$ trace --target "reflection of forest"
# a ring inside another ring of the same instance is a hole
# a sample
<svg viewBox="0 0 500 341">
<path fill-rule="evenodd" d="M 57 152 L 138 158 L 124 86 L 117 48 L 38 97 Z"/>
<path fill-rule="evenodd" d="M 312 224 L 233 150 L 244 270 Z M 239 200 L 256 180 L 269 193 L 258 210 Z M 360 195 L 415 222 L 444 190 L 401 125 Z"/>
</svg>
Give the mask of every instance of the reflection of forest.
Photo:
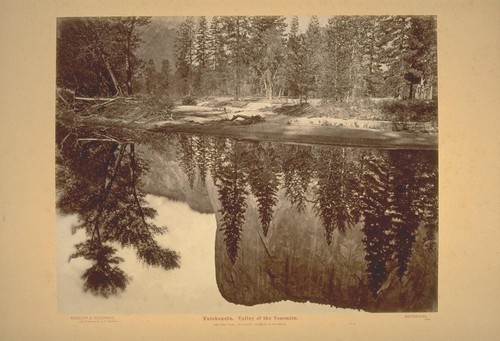
<svg viewBox="0 0 500 341">
<path fill-rule="evenodd" d="M 124 260 L 115 255 L 116 251 L 113 244 L 123 247 L 133 247 L 139 260 L 150 266 L 160 267 L 166 270 L 178 267 L 178 256 L 176 252 L 160 247 L 154 236 L 165 233 L 165 228 L 157 226 L 151 221 L 156 215 L 156 211 L 147 205 L 144 192 L 140 187 L 141 178 L 147 169 L 143 160 L 136 155 L 135 144 L 126 140 L 122 141 L 92 132 L 67 131 L 63 126 L 59 126 L 57 132 L 58 151 L 57 156 L 57 207 L 62 214 L 76 214 L 80 223 L 72 229 L 84 229 L 88 238 L 83 242 L 75 245 L 76 252 L 71 255 L 70 259 L 81 257 L 92 262 L 91 267 L 86 270 L 82 276 L 84 283 L 84 290 L 106 297 L 117 294 L 119 290 L 124 290 L 130 278 L 117 266 Z"/>
<path fill-rule="evenodd" d="M 208 169 L 218 192 L 221 220 L 220 225 L 227 254 L 232 264 L 236 262 L 244 224 L 248 195 L 252 194 L 256 201 L 261 229 L 264 237 L 268 234 L 278 200 L 278 191 L 283 190 L 288 201 L 298 212 L 303 212 L 308 202 L 314 207 L 313 212 L 321 220 L 327 245 L 331 244 L 334 231 L 342 234 L 359 223 L 362 228 L 368 286 L 372 296 L 376 297 L 390 274 L 394 272 L 399 279 L 411 275 L 407 272 L 419 226 L 425 231 L 425 246 L 429 249 L 435 248 L 435 235 L 437 228 L 437 153 L 430 151 L 376 150 L 326 146 L 287 145 L 268 142 L 248 142 L 196 136 L 180 135 L 179 140 L 180 163 L 193 184 L 196 166 L 204 183 Z"/>
<path fill-rule="evenodd" d="M 162 247 L 154 239 L 165 230 L 152 222 L 156 213 L 145 201 L 146 188 L 153 189 L 167 196 L 216 213 L 218 228 L 216 242 L 217 283 L 222 295 L 232 303 L 255 304 L 285 299 L 315 302 L 369 310 L 435 310 L 437 274 L 437 153 L 433 151 L 379 150 L 329 146 L 319 146 L 240 141 L 217 137 L 174 134 L 163 136 L 145 135 L 141 147 L 126 137 L 111 138 L 106 134 L 87 131 L 71 132 L 60 127 L 58 131 L 57 186 L 59 211 L 64 214 L 78 214 L 80 224 L 75 228 L 85 229 L 88 239 L 77 246 L 72 258 L 83 257 L 93 264 L 83 275 L 84 289 L 106 297 L 124 289 L 130 279 L 118 266 L 123 260 L 116 256 L 114 246 L 133 246 L 138 259 L 149 265 L 170 269 L 178 266 L 178 254 Z M 151 170 L 138 154 L 142 154 L 152 166 Z"/>
</svg>

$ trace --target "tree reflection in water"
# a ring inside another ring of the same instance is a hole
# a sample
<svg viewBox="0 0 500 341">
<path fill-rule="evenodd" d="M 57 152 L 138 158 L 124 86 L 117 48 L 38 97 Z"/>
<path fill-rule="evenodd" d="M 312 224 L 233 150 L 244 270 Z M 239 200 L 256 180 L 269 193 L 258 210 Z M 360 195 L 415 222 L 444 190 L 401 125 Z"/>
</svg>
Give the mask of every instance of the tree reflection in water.
<svg viewBox="0 0 500 341">
<path fill-rule="evenodd" d="M 318 289 L 321 293 L 303 299 L 322 296 L 321 302 L 344 302 L 350 294 L 356 296 L 355 307 L 368 306 L 368 301 L 378 299 L 390 283 L 397 279 L 403 284 L 411 282 L 412 292 L 403 292 L 409 297 L 432 296 L 432 285 L 418 284 L 424 281 L 435 282 L 437 273 L 435 256 L 437 223 L 437 153 L 432 151 L 381 150 L 328 146 L 296 145 L 260 141 L 248 142 L 217 137 L 172 134 L 153 138 L 148 143 L 152 150 L 165 155 L 186 174 L 186 186 L 198 192 L 200 186 L 214 188 L 220 233 L 230 266 L 237 267 L 241 249 L 252 252 L 245 243 L 245 229 L 254 224 L 264 246 L 273 244 L 274 256 L 266 249 L 269 259 L 262 262 L 275 286 L 290 292 L 290 286 L 302 287 L 309 296 L 313 290 L 303 284 L 284 280 L 279 276 L 292 276 L 305 271 L 301 279 L 309 281 L 307 285 L 327 286 Z M 85 290 L 106 297 L 125 289 L 129 279 L 118 266 L 124 260 L 116 256 L 115 246 L 133 247 L 139 260 L 148 265 L 170 269 L 180 266 L 177 253 L 159 246 L 154 238 L 166 231 L 152 222 L 157 212 L 147 205 L 139 182 L 147 170 L 146 163 L 136 155 L 135 144 L 125 138 L 112 139 L 100 133 L 81 132 L 77 135 L 58 127 L 58 169 L 57 173 L 58 207 L 62 214 L 77 214 L 80 222 L 74 229 L 85 229 L 87 240 L 79 244 L 70 259 L 82 257 L 93 262 L 92 266 L 82 275 Z M 314 250 L 314 255 L 326 263 L 316 268 L 313 260 L 293 259 L 313 254 L 303 248 L 320 246 L 328 250 Z M 300 219 L 298 228 L 307 229 L 301 240 L 295 240 L 292 233 L 303 233 L 288 225 L 294 223 L 291 219 Z M 354 245 L 344 256 L 339 248 L 348 249 L 346 245 Z M 245 224 L 254 211 L 256 221 Z M 423 242 L 416 244 L 417 235 L 423 236 Z M 292 211 L 295 218 L 282 216 Z M 274 221 L 280 209 L 280 223 Z M 317 222 L 320 229 L 308 226 Z M 321 234 L 318 239 L 308 233 Z M 281 242 L 275 238 L 289 238 Z"/>
<path fill-rule="evenodd" d="M 256 197 L 261 226 L 264 236 L 267 236 L 274 210 L 274 207 L 278 201 L 277 195 L 279 183 L 280 161 L 277 153 L 274 149 L 272 143 L 266 143 L 258 142 L 246 146 L 246 151 L 243 163 L 246 167 L 248 171 L 248 181 L 252 194 Z"/>
<path fill-rule="evenodd" d="M 88 132 L 72 133 L 65 130 L 63 126 L 58 126 L 57 133 L 58 150 L 57 165 L 57 206 L 62 214 L 77 214 L 80 223 L 73 230 L 84 229 L 88 239 L 76 245 L 76 252 L 70 256 L 70 260 L 75 258 L 82 257 L 92 262 L 92 266 L 81 276 L 84 281 L 84 290 L 106 297 L 124 290 L 130 279 L 118 266 L 124 260 L 114 254 L 118 251 L 111 245 L 116 244 L 122 247 L 133 247 L 139 260 L 148 266 L 160 267 L 167 270 L 179 267 L 179 257 L 176 252 L 161 247 L 154 237 L 165 233 L 165 227 L 156 226 L 151 220 L 156 216 L 156 211 L 147 205 L 144 192 L 140 190 L 139 183 L 146 169 L 145 163 L 136 155 L 134 142 L 122 141 Z"/>
<path fill-rule="evenodd" d="M 278 152 L 282 159 L 282 170 L 284 182 L 283 186 L 286 192 L 286 196 L 299 212 L 303 212 L 306 205 L 308 189 L 313 176 L 315 156 L 313 154 L 313 146 L 281 145 Z"/>
<path fill-rule="evenodd" d="M 192 155 L 190 165 L 197 165 L 204 177 L 208 168 L 217 189 L 222 219 L 221 228 L 225 236 L 224 241 L 231 264 L 236 262 L 250 193 L 255 197 L 264 238 L 272 226 L 274 208 L 278 203 L 278 193 L 281 189 L 290 203 L 299 212 L 304 212 L 307 202 L 312 205 L 324 228 L 327 245 L 331 243 L 334 230 L 343 233 L 360 222 L 364 236 L 362 241 L 365 251 L 366 275 L 372 296 L 377 297 L 389 275 L 393 273 L 401 279 L 406 276 L 415 241 L 417 229 L 421 226 L 426 232 L 425 246 L 430 249 L 434 248 L 437 225 L 437 166 L 436 151 L 383 150 L 337 147 L 290 145 L 267 142 L 248 142 L 225 139 L 183 135 L 180 139 L 182 160 L 188 155 Z"/>
<path fill-rule="evenodd" d="M 401 278 L 405 275 L 411 255 L 417 229 L 421 223 L 428 227 L 428 237 L 433 240 L 437 224 L 437 177 L 436 160 L 433 160 L 433 153 L 418 151 L 373 151 L 363 157 L 364 170 L 361 183 L 364 191 L 362 203 L 362 211 L 365 219 L 363 230 L 366 236 L 364 240 L 366 255 L 368 277 L 372 294 L 376 296 L 388 273 L 388 267 L 396 267 L 397 276 Z"/>
<path fill-rule="evenodd" d="M 222 207 L 220 211 L 222 218 L 221 229 L 224 235 L 224 240 L 229 258 L 234 265 L 238 252 L 242 227 L 245 219 L 245 213 L 247 205 L 246 200 L 247 191 L 246 187 L 247 173 L 242 163 L 244 152 L 240 144 L 237 143 L 231 147 L 230 152 L 222 154 L 222 158 L 218 161 L 219 165 L 217 167 L 218 171 L 216 175 L 219 199 Z"/>
<path fill-rule="evenodd" d="M 336 229 L 343 233 L 349 227 L 351 227 L 358 222 L 360 216 L 359 207 L 359 199 L 360 195 L 358 185 L 358 181 L 359 173 L 357 169 L 355 150 L 342 147 L 343 148 L 317 148 L 314 165 L 314 175 L 318 181 L 314 193 L 314 200 L 316 213 L 321 217 L 326 234 L 327 243 L 330 244 L 332 240 L 332 233 Z"/>
</svg>

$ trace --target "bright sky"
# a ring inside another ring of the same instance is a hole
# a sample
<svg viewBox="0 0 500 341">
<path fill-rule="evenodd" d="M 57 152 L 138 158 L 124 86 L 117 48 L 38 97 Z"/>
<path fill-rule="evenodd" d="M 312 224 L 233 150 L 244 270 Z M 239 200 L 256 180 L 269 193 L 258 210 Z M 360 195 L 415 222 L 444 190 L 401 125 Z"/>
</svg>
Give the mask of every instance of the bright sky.
<svg viewBox="0 0 500 341">
<path fill-rule="evenodd" d="M 310 21 L 311 16 L 300 16 L 298 17 L 299 21 L 299 26 L 302 32 L 306 31 Z M 330 17 L 322 16 L 318 16 L 318 19 L 321 27 L 327 26 L 326 25 Z M 292 17 L 287 17 L 287 22 L 289 28 L 290 24 Z"/>
<path fill-rule="evenodd" d="M 330 313 L 352 311 L 323 305 L 308 303 L 299 303 L 288 301 L 252 306 L 235 305 L 226 301 L 221 295 L 217 287 L 215 275 L 215 237 L 217 226 L 214 214 L 201 214 L 190 209 L 187 204 L 155 196 L 147 196 L 150 205 L 159 212 L 155 222 L 160 226 L 168 226 L 168 232 L 157 239 L 161 246 L 180 252 L 181 258 L 181 268 L 168 271 L 144 266 L 137 261 L 134 250 L 122 249 L 116 254 L 126 260 L 120 266 L 132 279 L 124 292 L 117 296 L 106 298 L 93 296 L 91 293 L 83 293 L 81 275 L 91 263 L 79 257 L 68 263 L 68 258 L 74 251 L 74 244 L 85 240 L 85 234 L 81 230 L 72 236 L 70 227 L 78 222 L 75 216 L 57 216 L 57 230 L 58 302 L 60 313 L 154 313 L 158 314 L 173 313 L 308 313 Z"/>
<path fill-rule="evenodd" d="M 305 32 L 310 21 L 311 16 L 298 16 L 299 22 L 299 26 L 302 32 Z M 327 26 L 326 25 L 329 17 L 327 16 L 318 16 L 319 22 L 321 27 Z M 285 16 L 287 25 L 287 33 L 293 16 Z M 207 16 L 206 18 L 208 23 L 210 23 L 210 22 L 213 17 L 211 16 Z"/>
</svg>

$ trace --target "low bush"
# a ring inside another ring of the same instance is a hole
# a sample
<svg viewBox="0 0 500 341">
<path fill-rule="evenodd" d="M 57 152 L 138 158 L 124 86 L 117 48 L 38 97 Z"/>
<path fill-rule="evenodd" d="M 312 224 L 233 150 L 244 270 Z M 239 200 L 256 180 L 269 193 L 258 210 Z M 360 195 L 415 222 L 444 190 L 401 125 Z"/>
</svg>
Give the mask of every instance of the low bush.
<svg viewBox="0 0 500 341">
<path fill-rule="evenodd" d="M 306 110 L 311 107 L 309 103 L 303 103 L 301 104 L 287 105 L 283 105 L 274 109 L 273 111 L 279 114 L 283 114 L 289 116 L 303 116 Z"/>
<path fill-rule="evenodd" d="M 386 101 L 379 104 L 382 116 L 383 119 L 391 121 L 395 130 L 411 130 L 415 123 L 420 123 L 429 122 L 433 123 L 437 122 L 437 101 L 407 100 L 393 100 L 391 101 Z"/>
<path fill-rule="evenodd" d="M 163 118 L 169 116 L 169 111 L 175 107 L 174 102 L 169 96 L 163 95 L 161 96 L 150 96 L 143 98 L 143 105 L 142 110 L 144 114 L 144 117 L 151 117 L 158 116 Z"/>
<path fill-rule="evenodd" d="M 232 107 L 241 108 L 245 107 L 248 103 L 248 102 L 240 100 L 234 100 L 230 102 L 230 104 Z"/>
<path fill-rule="evenodd" d="M 191 95 L 187 95 L 183 97 L 181 102 L 183 106 L 184 105 L 197 105 L 197 101 L 195 97 Z"/>
</svg>

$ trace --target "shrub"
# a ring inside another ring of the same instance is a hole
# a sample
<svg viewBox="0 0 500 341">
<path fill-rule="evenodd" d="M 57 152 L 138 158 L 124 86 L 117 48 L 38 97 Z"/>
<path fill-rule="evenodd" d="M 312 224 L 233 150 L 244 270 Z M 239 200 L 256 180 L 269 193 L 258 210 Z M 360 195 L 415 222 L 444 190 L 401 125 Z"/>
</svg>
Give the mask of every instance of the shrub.
<svg viewBox="0 0 500 341">
<path fill-rule="evenodd" d="M 241 108 L 245 107 L 246 106 L 248 102 L 240 100 L 238 101 L 234 100 L 229 103 L 232 107 Z"/>
<path fill-rule="evenodd" d="M 174 106 L 174 101 L 167 95 L 153 95 L 155 96 L 150 96 L 144 97 L 144 103 L 146 103 L 151 106 L 155 107 L 159 107 L 168 109 L 172 109 Z"/>
<path fill-rule="evenodd" d="M 409 101 L 397 100 L 392 101 L 387 101 L 380 104 L 383 119 L 391 121 L 395 130 L 411 130 L 415 123 L 431 122 L 433 123 L 437 122 L 437 101 L 425 101 L 413 100 Z"/>
<path fill-rule="evenodd" d="M 182 105 L 197 105 L 197 101 L 195 97 L 191 95 L 186 95 L 186 96 L 182 98 Z"/>
</svg>

